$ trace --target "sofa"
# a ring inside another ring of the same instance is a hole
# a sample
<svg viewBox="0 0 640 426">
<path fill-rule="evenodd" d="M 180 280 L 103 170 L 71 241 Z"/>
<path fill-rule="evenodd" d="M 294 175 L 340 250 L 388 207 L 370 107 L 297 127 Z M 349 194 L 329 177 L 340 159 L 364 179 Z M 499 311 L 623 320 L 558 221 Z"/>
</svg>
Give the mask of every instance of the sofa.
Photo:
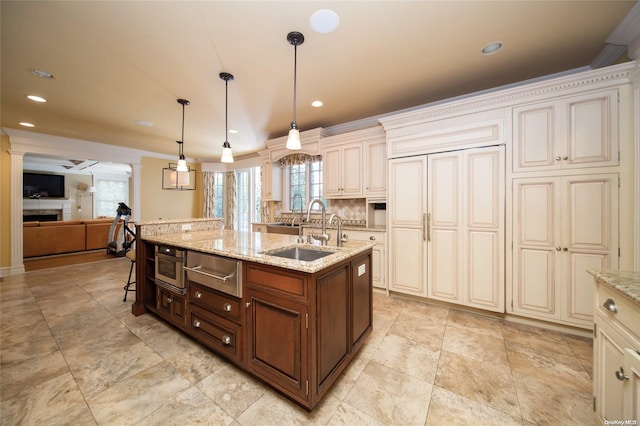
<svg viewBox="0 0 640 426">
<path fill-rule="evenodd" d="M 61 221 L 23 222 L 23 258 L 78 252 L 101 249 L 106 249 L 109 241 L 109 230 L 114 218 L 100 218 L 102 219 Z"/>
</svg>

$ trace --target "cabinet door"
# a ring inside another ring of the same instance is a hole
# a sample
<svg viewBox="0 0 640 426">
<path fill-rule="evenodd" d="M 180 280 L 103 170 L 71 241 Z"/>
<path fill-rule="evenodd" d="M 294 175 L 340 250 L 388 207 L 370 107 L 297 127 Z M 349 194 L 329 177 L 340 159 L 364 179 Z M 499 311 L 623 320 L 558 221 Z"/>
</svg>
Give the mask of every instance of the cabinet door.
<svg viewBox="0 0 640 426">
<path fill-rule="evenodd" d="M 324 150 L 322 154 L 323 176 L 323 195 L 328 198 L 333 198 L 340 197 L 341 193 L 341 174 L 342 162 L 341 147 L 332 147 Z"/>
<path fill-rule="evenodd" d="M 616 373 L 624 363 L 624 348 L 626 341 L 617 333 L 613 330 L 607 321 L 598 315 L 596 331 L 596 335 L 594 341 L 594 372 L 597 375 L 594 377 L 596 398 L 596 411 L 600 420 L 620 420 L 624 418 L 624 382 L 617 378 Z"/>
<path fill-rule="evenodd" d="M 386 141 L 380 142 L 372 142 L 364 144 L 365 156 L 364 164 L 365 178 L 365 196 L 368 198 L 386 198 L 386 192 L 387 177 L 386 168 L 387 163 L 386 154 Z"/>
<path fill-rule="evenodd" d="M 158 312 L 171 322 L 181 327 L 185 327 L 187 323 L 186 302 L 186 298 L 182 296 L 161 287 L 157 287 L 157 306 Z"/>
<path fill-rule="evenodd" d="M 624 385 L 624 419 L 640 421 L 640 352 L 626 347 L 624 355 L 624 371 L 627 377 L 626 382 Z"/>
<path fill-rule="evenodd" d="M 513 276 L 513 312 L 535 317 L 551 319 L 560 319 L 556 307 L 556 300 L 560 295 L 556 288 L 556 237 L 561 218 L 557 198 L 559 197 L 556 178 L 532 178 L 530 179 L 513 179 L 513 251 L 514 255 Z"/>
<path fill-rule="evenodd" d="M 308 357 L 308 313 L 306 305 L 287 299 L 263 293 L 248 287 L 246 298 L 249 308 L 247 315 L 247 367 L 250 371 L 284 392 L 305 402 L 308 400 L 307 388 L 308 384 L 308 367 L 305 361 Z"/>
<path fill-rule="evenodd" d="M 384 249 L 384 244 L 376 244 L 372 249 L 372 264 L 371 268 L 372 272 L 372 280 L 373 286 L 377 288 L 386 289 L 385 277 L 385 273 L 386 269 L 385 267 L 386 263 Z"/>
<path fill-rule="evenodd" d="M 427 264 L 426 259 L 426 208 L 427 160 L 425 156 L 391 160 L 389 166 L 389 208 L 388 215 L 389 249 L 388 257 L 389 275 L 389 289 L 395 291 L 421 296 L 427 296 L 426 275 Z"/>
<path fill-rule="evenodd" d="M 514 142 L 513 157 L 513 172 L 618 165 L 618 96 L 617 89 L 596 92 L 573 96 L 516 108 L 513 111 Z"/>
<path fill-rule="evenodd" d="M 262 163 L 262 201 L 282 201 L 282 170 L 279 166 L 268 161 Z"/>
<path fill-rule="evenodd" d="M 362 187 L 363 166 L 362 143 L 346 145 L 342 149 L 342 159 L 341 172 L 342 176 L 341 195 L 342 197 L 351 198 L 362 196 L 363 192 Z"/>
<path fill-rule="evenodd" d="M 463 150 L 457 152 L 429 155 L 427 238 L 428 242 L 429 268 L 428 291 L 429 297 L 436 299 L 492 311 L 504 312 L 504 168 L 504 146 Z"/>
</svg>

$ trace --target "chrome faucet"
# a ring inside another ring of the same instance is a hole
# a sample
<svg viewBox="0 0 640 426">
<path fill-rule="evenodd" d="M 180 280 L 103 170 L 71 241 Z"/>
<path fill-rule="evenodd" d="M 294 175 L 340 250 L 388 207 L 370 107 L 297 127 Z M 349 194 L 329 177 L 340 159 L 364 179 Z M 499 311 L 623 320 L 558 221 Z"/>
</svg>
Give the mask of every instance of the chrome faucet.
<svg viewBox="0 0 640 426">
<path fill-rule="evenodd" d="M 326 231 L 326 208 L 323 202 L 319 199 L 313 199 L 309 204 L 307 211 L 307 222 L 311 221 L 310 220 L 310 216 L 311 210 L 314 204 L 318 203 L 321 207 L 322 234 L 312 234 L 310 235 L 313 239 L 321 241 L 321 245 L 326 245 L 330 237 Z"/>
<path fill-rule="evenodd" d="M 342 219 L 336 214 L 332 214 L 329 219 L 328 224 L 330 225 L 332 224 L 334 219 L 337 219 L 338 224 L 337 225 L 337 245 L 338 247 L 342 247 L 343 243 L 347 242 L 347 238 L 344 237 L 342 233 Z"/>
</svg>

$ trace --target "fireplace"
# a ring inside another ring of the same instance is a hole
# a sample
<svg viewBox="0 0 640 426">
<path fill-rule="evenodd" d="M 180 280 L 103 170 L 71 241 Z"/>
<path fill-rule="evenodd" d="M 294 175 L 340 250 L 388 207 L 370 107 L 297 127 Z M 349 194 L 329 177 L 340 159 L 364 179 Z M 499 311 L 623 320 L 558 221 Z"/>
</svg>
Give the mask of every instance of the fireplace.
<svg viewBox="0 0 640 426">
<path fill-rule="evenodd" d="M 70 206 L 73 201 L 69 200 L 53 199 L 49 200 L 45 199 L 23 199 L 23 222 L 34 221 L 46 221 L 67 220 L 71 220 L 71 210 Z"/>
</svg>

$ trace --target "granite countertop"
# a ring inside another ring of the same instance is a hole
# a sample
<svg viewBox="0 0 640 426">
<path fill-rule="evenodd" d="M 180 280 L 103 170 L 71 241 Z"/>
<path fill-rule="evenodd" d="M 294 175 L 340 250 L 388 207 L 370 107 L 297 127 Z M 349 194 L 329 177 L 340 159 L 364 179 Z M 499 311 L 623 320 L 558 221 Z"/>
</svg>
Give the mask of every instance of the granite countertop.
<svg viewBox="0 0 640 426">
<path fill-rule="evenodd" d="M 163 244 L 186 249 L 269 265 L 309 273 L 314 273 L 373 247 L 373 243 L 361 241 L 350 241 L 342 247 L 331 245 L 325 246 L 296 243 L 298 236 L 278 234 L 269 234 L 245 231 L 221 230 L 209 230 L 205 231 L 186 232 L 141 236 L 142 240 L 157 244 Z M 312 248 L 318 250 L 327 250 L 336 252 L 317 260 L 308 262 L 272 256 L 267 253 L 278 249 L 287 248 L 294 246 Z"/>
<path fill-rule="evenodd" d="M 587 272 L 594 276 L 598 280 L 613 289 L 616 290 L 636 304 L 640 305 L 640 272 L 626 271 L 615 271 L 596 269 L 588 269 Z"/>
</svg>

